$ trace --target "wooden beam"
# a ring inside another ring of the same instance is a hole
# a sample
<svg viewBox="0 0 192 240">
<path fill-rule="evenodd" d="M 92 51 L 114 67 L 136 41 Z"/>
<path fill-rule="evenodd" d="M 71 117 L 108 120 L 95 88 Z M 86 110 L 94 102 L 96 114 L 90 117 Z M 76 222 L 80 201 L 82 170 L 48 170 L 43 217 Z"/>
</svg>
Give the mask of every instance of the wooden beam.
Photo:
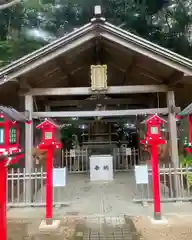
<svg viewBox="0 0 192 240">
<path fill-rule="evenodd" d="M 102 117 L 109 116 L 126 116 L 133 115 L 152 114 L 158 113 L 161 114 L 168 114 L 168 108 L 154 108 L 150 109 L 140 109 L 122 110 L 115 110 L 97 111 L 78 111 L 66 112 L 62 111 L 56 112 L 33 112 L 33 118 L 51 118 L 70 117 L 91 117 L 104 116 Z"/>
<path fill-rule="evenodd" d="M 81 118 L 76 120 L 61 118 L 62 120 L 57 119 L 57 123 L 60 124 L 72 124 L 70 123 L 79 124 L 86 124 L 93 123 L 94 119 L 95 118 L 88 118 L 90 119 L 85 118 Z M 129 116 L 122 118 L 124 117 L 118 118 L 119 117 L 107 118 L 102 118 L 102 122 L 111 123 L 128 123 L 126 122 L 130 123 L 134 123 L 134 120 L 136 119 L 130 119 L 130 116 Z"/>
<path fill-rule="evenodd" d="M 51 96 L 58 95 L 58 96 L 65 95 L 63 96 L 70 95 L 91 95 L 95 93 L 96 92 L 92 91 L 90 87 L 76 87 L 72 88 L 34 88 L 27 92 L 27 95 L 38 96 Z M 131 85 L 129 86 L 109 86 L 107 90 L 102 93 L 107 94 L 128 94 L 145 93 L 168 92 L 168 89 L 166 85 Z"/>
<path fill-rule="evenodd" d="M 150 98 L 139 98 L 135 99 L 131 98 L 120 98 L 116 99 L 106 99 L 90 100 L 84 99 L 86 100 L 58 100 L 48 101 L 48 103 L 47 104 L 52 107 L 67 106 L 76 106 L 81 105 L 85 106 L 90 105 L 95 105 L 99 103 L 101 103 L 107 105 L 115 105 L 119 104 L 134 105 L 147 105 L 145 101 Z"/>
</svg>

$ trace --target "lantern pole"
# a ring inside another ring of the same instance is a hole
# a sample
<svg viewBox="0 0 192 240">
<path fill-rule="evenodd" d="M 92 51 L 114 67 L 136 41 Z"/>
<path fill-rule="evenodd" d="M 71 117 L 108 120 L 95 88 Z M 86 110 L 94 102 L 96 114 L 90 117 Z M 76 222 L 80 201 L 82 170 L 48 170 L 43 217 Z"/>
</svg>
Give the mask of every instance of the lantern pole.
<svg viewBox="0 0 192 240">
<path fill-rule="evenodd" d="M 7 167 L 5 166 L 6 162 L 5 159 L 0 159 L 0 184 L 1 182 L 0 191 L 0 229 L 1 239 L 3 240 L 7 240 L 7 208 L 6 210 L 7 206 Z"/>
<path fill-rule="evenodd" d="M 158 145 L 155 143 L 151 145 L 151 149 L 152 165 L 152 172 L 153 186 L 154 204 L 154 219 L 157 220 L 161 220 L 161 212 L 160 195 L 160 189 L 159 172 L 158 155 Z"/>
<path fill-rule="evenodd" d="M 47 164 L 46 162 L 47 170 L 47 175 L 46 192 L 46 223 L 47 225 L 51 225 L 52 224 L 53 212 L 53 149 L 51 148 L 49 148 L 47 152 Z"/>
<path fill-rule="evenodd" d="M 42 220 L 42 221 L 39 227 L 40 230 L 51 229 L 56 229 L 60 226 L 60 221 L 54 220 L 53 219 L 53 163 L 54 151 L 59 148 L 61 148 L 61 143 L 56 141 L 55 136 L 55 131 L 57 127 L 58 127 L 56 123 L 50 119 L 46 119 L 38 125 L 36 127 L 37 129 L 41 129 L 42 133 L 42 138 L 40 143 L 38 147 L 42 150 L 46 150 L 46 202 L 46 213 L 45 220 Z"/>
<path fill-rule="evenodd" d="M 145 139 L 140 141 L 142 144 L 146 144 L 150 146 L 151 153 L 152 175 L 153 190 L 154 208 L 154 220 L 162 220 L 161 210 L 160 191 L 160 186 L 159 167 L 158 150 L 158 146 L 166 143 L 166 141 L 162 138 L 160 128 L 161 124 L 165 123 L 165 121 L 155 114 L 146 120 L 147 124 L 147 131 Z"/>
</svg>

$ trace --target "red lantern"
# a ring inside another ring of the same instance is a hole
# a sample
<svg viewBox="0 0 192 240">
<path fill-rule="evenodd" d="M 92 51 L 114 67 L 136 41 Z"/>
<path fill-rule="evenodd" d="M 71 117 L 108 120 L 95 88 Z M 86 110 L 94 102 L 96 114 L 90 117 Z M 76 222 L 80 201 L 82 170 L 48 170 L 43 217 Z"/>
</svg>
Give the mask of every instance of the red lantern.
<svg viewBox="0 0 192 240">
<path fill-rule="evenodd" d="M 20 130 L 19 123 L 9 118 L 8 118 L 6 114 L 1 113 L 0 116 L 0 156 L 10 156 L 8 160 L 7 166 L 11 161 L 11 164 L 13 164 L 17 162 L 20 159 L 24 157 L 24 155 L 21 151 L 20 140 Z M 10 157 L 14 154 L 14 158 Z"/>
<path fill-rule="evenodd" d="M 47 150 L 46 170 L 47 172 L 46 191 L 46 218 L 47 224 L 52 224 L 53 210 L 53 183 L 53 160 L 54 152 L 56 149 L 60 149 L 62 146 L 61 142 L 56 139 L 56 137 L 58 126 L 53 120 L 49 119 L 44 119 L 46 120 L 39 124 L 36 128 L 42 130 L 42 138 L 40 143 L 38 146 L 40 149 Z"/>
<path fill-rule="evenodd" d="M 159 145 L 160 144 L 164 144 L 167 142 L 162 138 L 161 133 L 161 125 L 165 124 L 166 122 L 165 120 L 161 118 L 156 114 L 153 115 L 149 117 L 149 118 L 145 120 L 145 122 L 147 126 L 147 130 L 146 135 L 144 140 L 141 140 L 141 144 L 149 145 L 150 146 L 155 144 Z"/>
<path fill-rule="evenodd" d="M 6 240 L 7 238 L 7 225 L 6 214 L 7 208 L 6 210 L 7 196 L 7 166 L 11 164 L 17 163 L 20 159 L 24 157 L 24 154 L 21 149 L 20 142 L 20 133 L 19 122 L 23 122 L 28 123 L 28 121 L 25 117 L 25 116 L 16 111 L 15 109 L 2 106 L 0 106 L 0 184 L 1 182 L 0 189 L 0 226 L 1 238 L 2 240 Z"/>
<path fill-rule="evenodd" d="M 189 140 L 187 145 L 186 146 L 186 150 L 188 153 L 192 153 L 192 116 L 190 113 L 188 117 L 189 121 Z"/>
<path fill-rule="evenodd" d="M 157 114 L 150 116 L 145 122 L 147 126 L 147 130 L 146 135 L 144 140 L 141 140 L 141 144 L 147 145 L 150 146 L 152 161 L 152 170 L 153 184 L 154 204 L 154 216 L 156 220 L 160 220 L 161 219 L 161 215 L 160 196 L 160 191 L 159 172 L 158 153 L 158 145 L 167 143 L 165 142 L 167 141 L 163 139 L 161 135 L 161 125 L 166 123 L 166 121 L 158 116 Z"/>
<path fill-rule="evenodd" d="M 53 120 L 49 119 L 45 119 L 45 121 L 44 121 L 37 126 L 36 127 L 37 129 L 41 129 L 42 131 L 42 138 L 40 144 L 37 146 L 41 149 L 45 149 L 52 148 L 50 149 L 55 150 L 61 148 L 61 143 L 57 138 L 56 136 L 58 131 L 57 131 L 59 127 Z"/>
</svg>

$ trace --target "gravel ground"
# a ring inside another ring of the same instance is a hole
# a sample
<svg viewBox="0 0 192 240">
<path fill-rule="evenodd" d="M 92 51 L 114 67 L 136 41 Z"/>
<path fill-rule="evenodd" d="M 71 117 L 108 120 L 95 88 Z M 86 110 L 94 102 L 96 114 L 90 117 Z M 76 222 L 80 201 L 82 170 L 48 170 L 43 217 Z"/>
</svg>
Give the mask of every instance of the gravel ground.
<svg viewBox="0 0 192 240">
<path fill-rule="evenodd" d="M 128 217 L 125 220 L 124 216 L 118 217 L 105 217 L 102 216 L 98 217 L 90 217 L 86 218 L 82 217 L 70 217 L 61 219 L 61 224 L 60 228 L 53 232 L 40 232 L 38 226 L 39 228 L 40 220 L 38 219 L 31 219 L 23 221 L 19 220 L 8 221 L 8 240 L 70 240 L 107 240 L 105 239 L 114 240 L 124 240 L 122 239 L 131 240 L 140 240 L 140 235 L 136 231 L 132 219 Z"/>
<path fill-rule="evenodd" d="M 192 215 L 175 215 L 166 216 L 168 223 L 163 225 L 164 224 L 152 224 L 149 218 L 145 216 L 137 217 L 120 216 L 118 217 L 108 217 L 100 216 L 90 217 L 84 218 L 86 217 L 73 216 L 61 218 L 61 223 L 60 228 L 53 232 L 40 232 L 39 229 L 40 219 L 27 219 L 23 220 L 15 219 L 9 220 L 8 225 L 8 240 L 78 240 L 107 240 L 105 239 L 114 240 L 155 240 L 153 239 L 162 240 L 192 240 Z"/>
<path fill-rule="evenodd" d="M 162 240 L 191 240 L 192 238 L 192 215 L 171 215 L 166 217 L 168 221 L 168 223 L 163 225 L 164 224 L 152 224 L 149 218 L 145 216 L 139 217 L 135 217 L 133 218 L 133 222 L 138 233 L 146 240 L 155 240 L 153 239 Z"/>
</svg>

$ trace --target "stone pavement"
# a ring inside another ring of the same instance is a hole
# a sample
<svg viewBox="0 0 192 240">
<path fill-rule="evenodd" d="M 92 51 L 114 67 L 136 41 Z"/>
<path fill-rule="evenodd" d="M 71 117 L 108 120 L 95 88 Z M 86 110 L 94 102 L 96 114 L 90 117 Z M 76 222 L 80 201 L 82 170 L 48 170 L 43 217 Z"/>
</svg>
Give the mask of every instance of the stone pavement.
<svg viewBox="0 0 192 240">
<path fill-rule="evenodd" d="M 163 224 L 152 224 L 148 216 L 138 216 L 130 217 L 126 215 L 117 217 L 101 216 L 93 216 L 87 217 L 73 216 L 60 218 L 61 222 L 60 228 L 55 231 L 45 232 L 39 231 L 39 225 L 41 221 L 39 218 L 23 219 L 24 220 L 16 219 L 10 219 L 8 223 L 8 240 L 78 240 L 107 240 L 105 239 L 114 240 L 152 240 L 156 239 L 161 240 L 192 240 L 192 215 L 176 214 L 165 215 L 169 223 Z"/>
<path fill-rule="evenodd" d="M 62 218 L 60 227 L 57 231 L 53 232 L 40 232 L 38 228 L 40 221 L 39 219 L 31 219 L 13 221 L 9 221 L 8 228 L 8 240 L 22 240 L 26 239 L 31 240 L 62 240 L 66 239 L 71 240 L 102 240 L 108 239 L 113 240 L 124 240 L 122 239 L 131 240 L 140 240 L 140 235 L 137 233 L 131 218 L 127 218 L 125 219 L 123 215 L 122 217 L 90 217 L 86 218 L 72 217 Z"/>
</svg>

